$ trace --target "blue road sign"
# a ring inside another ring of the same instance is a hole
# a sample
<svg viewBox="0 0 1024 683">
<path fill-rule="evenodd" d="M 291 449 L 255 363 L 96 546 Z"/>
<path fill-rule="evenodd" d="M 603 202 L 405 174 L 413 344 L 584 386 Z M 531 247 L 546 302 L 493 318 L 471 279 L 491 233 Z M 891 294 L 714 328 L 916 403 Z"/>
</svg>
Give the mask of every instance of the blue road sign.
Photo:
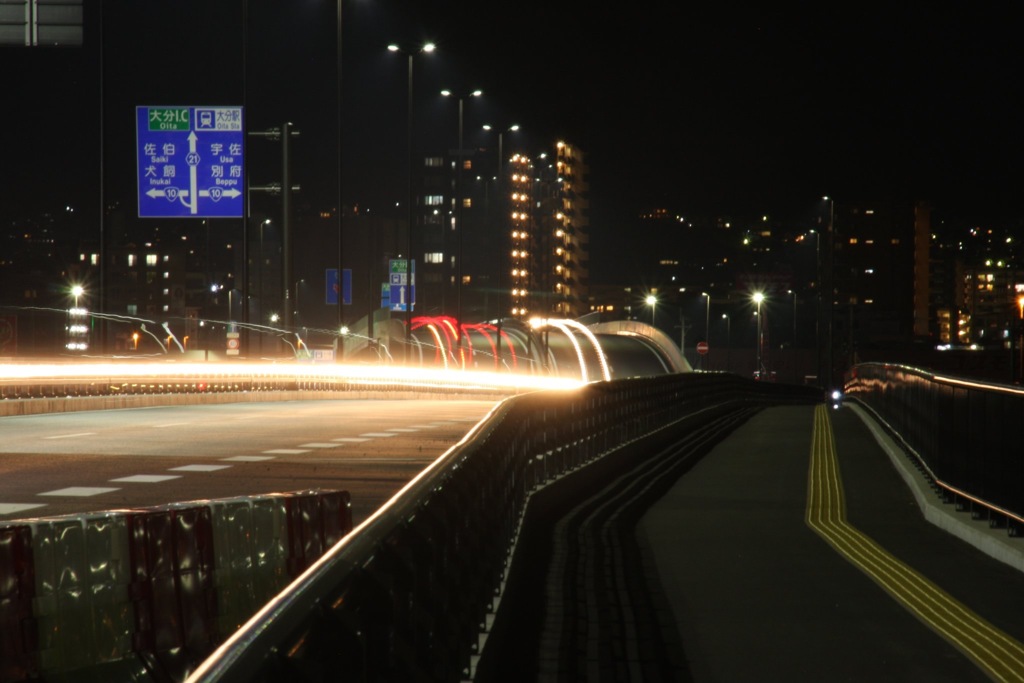
<svg viewBox="0 0 1024 683">
<path fill-rule="evenodd" d="M 242 217 L 244 205 L 243 162 L 244 137 L 243 112 L 241 107 L 138 106 L 137 111 L 137 160 L 139 217 Z"/>
<path fill-rule="evenodd" d="M 409 261 L 405 259 L 390 259 L 389 264 L 389 281 L 382 286 L 389 288 L 387 296 L 382 295 L 382 308 L 387 308 L 392 311 L 399 311 L 414 310 L 415 304 L 415 260 Z"/>
<path fill-rule="evenodd" d="M 333 268 L 331 269 L 326 269 L 326 305 L 337 305 L 338 301 L 338 269 Z M 343 269 L 342 282 L 341 286 L 342 302 L 345 305 L 352 305 L 352 273 L 351 269 Z"/>
</svg>

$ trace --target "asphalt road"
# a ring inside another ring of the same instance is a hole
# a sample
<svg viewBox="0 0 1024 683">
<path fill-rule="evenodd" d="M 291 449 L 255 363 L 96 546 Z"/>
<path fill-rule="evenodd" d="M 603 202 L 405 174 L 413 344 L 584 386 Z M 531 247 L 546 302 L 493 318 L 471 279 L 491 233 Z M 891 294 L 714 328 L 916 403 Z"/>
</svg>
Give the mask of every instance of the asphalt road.
<svg viewBox="0 0 1024 683">
<path fill-rule="evenodd" d="M 494 401 L 450 400 L 363 400 L 349 399 L 167 407 L 7 417 L 0 417 L 0 521 L 147 506 L 212 498 L 225 498 L 319 488 L 347 490 L 352 494 L 354 523 L 362 521 L 427 465 L 450 448 L 494 407 Z"/>
</svg>

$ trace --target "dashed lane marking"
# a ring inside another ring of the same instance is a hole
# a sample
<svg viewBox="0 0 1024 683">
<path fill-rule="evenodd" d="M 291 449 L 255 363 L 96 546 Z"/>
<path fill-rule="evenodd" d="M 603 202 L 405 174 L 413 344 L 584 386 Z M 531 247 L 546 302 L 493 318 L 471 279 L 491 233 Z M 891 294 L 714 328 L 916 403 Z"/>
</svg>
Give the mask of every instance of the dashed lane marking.
<svg viewBox="0 0 1024 683">
<path fill-rule="evenodd" d="M 402 433 L 413 433 L 419 431 L 419 429 L 411 428 L 390 428 L 387 432 Z"/>
<path fill-rule="evenodd" d="M 221 459 L 230 462 L 258 462 L 276 459 L 272 456 L 242 455 L 225 458 Z"/>
<path fill-rule="evenodd" d="M 340 443 L 322 442 L 313 442 L 311 443 L 301 444 L 299 448 L 312 449 L 335 448 L 340 447 Z"/>
<path fill-rule="evenodd" d="M 230 465 L 195 464 L 193 465 L 189 465 L 172 468 L 168 471 L 195 472 L 211 472 L 224 469 L 227 469 L 231 467 Z"/>
<path fill-rule="evenodd" d="M 397 434 L 392 432 L 371 432 L 360 435 L 364 437 L 379 438 L 386 438 L 390 437 L 397 436 Z"/>
<path fill-rule="evenodd" d="M 31 504 L 3 503 L 0 503 L 0 515 L 7 515 L 20 513 L 29 510 L 47 506 L 43 503 Z"/>
<path fill-rule="evenodd" d="M 371 438 L 355 437 L 339 437 L 331 440 L 337 442 L 352 443 L 361 443 L 366 442 L 371 440 Z"/>
<path fill-rule="evenodd" d="M 114 492 L 121 489 L 113 487 L 85 487 L 75 486 L 37 494 L 40 496 L 50 496 L 85 497 L 89 497 Z"/>
<path fill-rule="evenodd" d="M 289 454 L 299 454 L 308 453 L 310 449 L 271 449 L 262 452 L 265 454 L 280 454 L 284 455 Z"/>
<path fill-rule="evenodd" d="M 83 433 L 78 433 L 58 435 L 49 436 L 41 437 L 45 440 L 51 440 L 73 438 L 94 435 L 97 433 L 95 432 L 81 432 Z"/>
<path fill-rule="evenodd" d="M 112 479 L 111 482 L 125 483 L 158 483 L 175 479 L 181 478 L 181 475 L 133 475 L 125 477 Z"/>
</svg>

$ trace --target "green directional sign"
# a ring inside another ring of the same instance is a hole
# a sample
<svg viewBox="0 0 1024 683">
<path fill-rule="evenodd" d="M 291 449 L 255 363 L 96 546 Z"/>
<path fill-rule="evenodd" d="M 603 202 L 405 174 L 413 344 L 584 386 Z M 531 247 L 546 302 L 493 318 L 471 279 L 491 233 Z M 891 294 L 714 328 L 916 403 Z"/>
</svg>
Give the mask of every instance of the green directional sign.
<svg viewBox="0 0 1024 683">
<path fill-rule="evenodd" d="M 148 131 L 182 131 L 187 132 L 191 130 L 190 119 L 190 112 L 188 107 L 151 107 L 148 111 Z"/>
</svg>

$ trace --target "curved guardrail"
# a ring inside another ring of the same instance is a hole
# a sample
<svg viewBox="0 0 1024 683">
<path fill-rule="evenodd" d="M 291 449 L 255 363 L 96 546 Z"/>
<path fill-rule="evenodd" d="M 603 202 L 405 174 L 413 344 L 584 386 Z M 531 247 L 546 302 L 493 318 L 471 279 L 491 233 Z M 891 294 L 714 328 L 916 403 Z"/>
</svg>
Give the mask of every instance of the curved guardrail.
<svg viewBox="0 0 1024 683">
<path fill-rule="evenodd" d="M 1024 412 L 1024 388 L 936 374 L 925 369 L 893 364 L 865 363 L 852 367 L 845 380 L 845 394 L 868 408 L 903 445 L 945 500 L 979 518 L 988 518 L 992 526 L 1005 525 L 1012 536 L 1024 534 L 1024 461 L 1020 456 L 1020 419 Z"/>
<path fill-rule="evenodd" d="M 598 383 L 570 392 L 537 392 L 506 399 L 463 440 L 414 479 L 399 494 L 334 547 L 239 630 L 187 679 L 192 683 L 320 680 L 339 671 L 352 680 L 463 680 L 471 674 L 508 571 L 512 552 L 531 491 L 626 444 L 667 428 L 704 409 L 732 402 L 820 401 L 817 389 L 759 383 L 728 375 L 688 374 Z"/>
</svg>

